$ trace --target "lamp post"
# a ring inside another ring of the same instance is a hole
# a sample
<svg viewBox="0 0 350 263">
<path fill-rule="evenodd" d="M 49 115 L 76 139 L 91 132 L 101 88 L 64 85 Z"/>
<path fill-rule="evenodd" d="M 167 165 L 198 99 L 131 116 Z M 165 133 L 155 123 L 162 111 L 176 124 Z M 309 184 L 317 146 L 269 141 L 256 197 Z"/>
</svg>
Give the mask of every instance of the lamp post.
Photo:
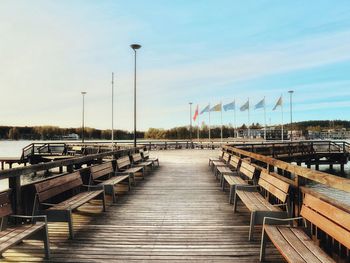
<svg viewBox="0 0 350 263">
<path fill-rule="evenodd" d="M 135 55 L 137 54 L 136 50 L 141 48 L 141 45 L 137 44 L 133 44 L 129 46 L 134 50 L 134 147 L 136 147 L 136 60 L 137 56 Z"/>
<path fill-rule="evenodd" d="M 190 111 L 190 134 L 191 148 L 192 146 L 192 104 L 194 103 L 190 102 L 189 101 Z"/>
<path fill-rule="evenodd" d="M 82 114 L 82 143 L 84 143 L 84 125 L 85 109 L 85 95 L 88 93 L 84 91 L 81 92 L 82 96 L 83 103 Z"/>
<path fill-rule="evenodd" d="M 292 135 L 293 137 L 293 133 L 292 118 L 292 96 L 294 92 L 293 90 L 289 90 L 288 92 L 290 95 L 290 131 L 291 129 L 290 134 L 290 138 L 291 142 L 293 140 Z"/>
<path fill-rule="evenodd" d="M 111 133 L 111 142 L 112 152 L 114 149 L 114 72 L 112 72 L 112 79 L 111 83 L 112 89 L 112 112 L 111 116 L 112 118 L 111 123 L 112 121 L 111 126 L 112 126 Z"/>
</svg>

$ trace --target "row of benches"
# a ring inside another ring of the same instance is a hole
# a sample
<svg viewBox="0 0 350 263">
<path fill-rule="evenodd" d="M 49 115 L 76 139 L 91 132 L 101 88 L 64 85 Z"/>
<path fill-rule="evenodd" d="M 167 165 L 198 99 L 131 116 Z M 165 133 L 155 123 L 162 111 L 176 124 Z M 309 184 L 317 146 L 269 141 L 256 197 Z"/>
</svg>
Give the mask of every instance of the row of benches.
<svg viewBox="0 0 350 263">
<path fill-rule="evenodd" d="M 265 169 L 254 164 L 250 163 L 250 159 L 244 159 L 223 151 L 219 158 L 209 158 L 209 164 L 216 177 L 220 182 L 223 192 L 228 185 L 230 190 L 229 198 L 229 202 L 233 204 L 234 213 L 237 212 L 237 204 L 239 200 L 247 207 L 251 214 L 250 221 L 249 236 L 249 240 L 253 240 L 254 225 L 263 225 L 260 255 L 260 261 L 264 261 L 265 255 L 266 242 L 269 238 L 275 246 L 285 258 L 289 262 L 334 262 L 334 260 L 329 256 L 310 238 L 311 234 L 306 234 L 312 227 L 304 228 L 292 226 L 297 222 L 301 220 L 306 224 L 306 222 L 321 230 L 336 240 L 348 249 L 350 249 L 350 214 L 333 205 L 313 196 L 310 194 L 304 194 L 303 203 L 299 217 L 295 218 L 290 218 L 290 185 L 278 174 L 270 173 Z"/>
<path fill-rule="evenodd" d="M 27 216 L 13 215 L 13 213 L 10 196 L 11 191 L 8 191 L 0 193 L 0 214 L 1 220 L 0 243 L 0 253 L 14 245 L 29 237 L 32 239 L 40 239 L 44 241 L 45 257 L 49 259 L 50 253 L 47 222 L 68 222 L 69 236 L 73 240 L 74 234 L 72 212 L 81 206 L 93 199 L 99 199 L 102 201 L 103 211 L 106 211 L 106 204 L 105 195 L 111 195 L 113 202 L 116 202 L 116 195 L 115 186 L 119 184 L 126 184 L 128 191 L 133 185 L 135 187 L 137 178 L 143 179 L 146 173 L 146 169 L 152 169 L 155 165 L 159 166 L 159 162 L 158 158 L 150 158 L 148 152 L 144 152 L 143 156 L 139 153 L 119 158 L 115 162 L 115 170 L 112 159 L 103 163 L 89 167 L 89 175 L 88 184 L 83 184 L 83 179 L 79 170 L 68 174 L 58 176 L 41 181 L 34 184 L 35 194 L 32 216 Z M 9 218 L 15 218 L 22 223 L 9 226 L 7 224 Z"/>
</svg>

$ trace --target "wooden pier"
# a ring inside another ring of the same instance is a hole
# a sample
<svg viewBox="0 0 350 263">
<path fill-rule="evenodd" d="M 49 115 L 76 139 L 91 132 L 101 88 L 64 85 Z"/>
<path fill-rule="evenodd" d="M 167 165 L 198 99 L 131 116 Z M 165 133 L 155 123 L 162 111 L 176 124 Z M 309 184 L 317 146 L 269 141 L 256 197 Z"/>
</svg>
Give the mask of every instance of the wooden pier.
<svg viewBox="0 0 350 263">
<path fill-rule="evenodd" d="M 83 206 L 78 213 L 74 213 L 74 226 L 77 232 L 74 240 L 67 240 L 68 233 L 66 223 L 49 223 L 49 232 L 52 257 L 50 262 L 121 262 L 152 261 L 162 262 L 166 261 L 175 262 L 181 261 L 192 262 L 258 262 L 260 243 L 259 234 L 255 241 L 249 242 L 247 238 L 249 217 L 248 211 L 242 206 L 239 214 L 233 215 L 232 206 L 227 203 L 227 194 L 221 191 L 207 164 L 208 156 L 217 153 L 209 150 L 188 150 L 184 151 L 164 151 L 157 153 L 162 165 L 143 180 L 129 193 L 125 195 L 115 204 L 109 204 L 106 212 L 102 213 L 98 201 Z M 24 241 L 23 243 L 5 252 L 3 262 L 38 262 L 43 261 L 42 243 L 38 241 Z M 276 249 L 270 247 L 267 258 L 273 262 L 283 261 Z"/>
</svg>

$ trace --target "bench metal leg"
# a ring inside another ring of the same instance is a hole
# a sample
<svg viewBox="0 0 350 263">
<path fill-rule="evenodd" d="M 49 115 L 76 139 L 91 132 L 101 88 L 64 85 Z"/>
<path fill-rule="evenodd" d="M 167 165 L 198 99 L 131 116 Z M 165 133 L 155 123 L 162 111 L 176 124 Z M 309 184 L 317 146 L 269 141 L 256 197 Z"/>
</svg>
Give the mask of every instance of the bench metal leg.
<svg viewBox="0 0 350 263">
<path fill-rule="evenodd" d="M 234 196 L 233 210 L 234 214 L 237 210 L 237 207 L 238 197 L 235 191 Z"/>
<path fill-rule="evenodd" d="M 249 241 L 251 241 L 253 239 L 254 229 L 256 214 L 255 212 L 251 212 L 250 228 L 249 229 Z"/>
<path fill-rule="evenodd" d="M 232 204 L 233 199 L 234 195 L 234 185 L 230 185 L 229 200 L 229 204 Z"/>
<path fill-rule="evenodd" d="M 223 192 L 225 192 L 225 188 L 226 184 L 225 178 L 222 179 L 221 187 Z"/>
<path fill-rule="evenodd" d="M 103 212 L 106 212 L 106 201 L 105 192 L 104 192 L 100 195 L 102 195 L 101 199 L 102 199 L 103 208 Z M 113 196 L 113 203 L 115 199 L 115 195 L 114 188 L 112 185 L 113 191 L 112 190 Z"/>
<path fill-rule="evenodd" d="M 261 241 L 260 254 L 259 259 L 260 261 L 264 261 L 265 259 L 265 252 L 267 240 L 268 237 L 264 229 L 263 228 Z"/>
<path fill-rule="evenodd" d="M 72 215 L 72 211 L 70 210 L 66 212 L 69 214 L 67 215 L 68 219 L 69 237 L 70 239 L 74 239 L 73 221 Z"/>
<path fill-rule="evenodd" d="M 48 259 L 50 258 L 50 248 L 48 232 L 48 228 L 47 223 L 43 229 L 42 228 L 42 233 L 44 245 L 45 254 L 45 258 Z"/>
</svg>

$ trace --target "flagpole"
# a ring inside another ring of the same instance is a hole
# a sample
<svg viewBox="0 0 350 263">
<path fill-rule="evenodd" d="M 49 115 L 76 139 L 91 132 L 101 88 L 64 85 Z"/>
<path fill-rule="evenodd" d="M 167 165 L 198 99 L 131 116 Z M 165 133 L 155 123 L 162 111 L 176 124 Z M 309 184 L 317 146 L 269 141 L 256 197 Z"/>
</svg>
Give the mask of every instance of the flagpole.
<svg viewBox="0 0 350 263">
<path fill-rule="evenodd" d="M 236 108 L 234 103 L 234 133 L 235 133 L 236 133 L 236 137 L 238 137 L 237 129 L 236 122 Z M 234 139 L 235 138 L 235 134 L 234 135 Z M 234 102 L 235 104 L 235 99 Z"/>
<path fill-rule="evenodd" d="M 199 108 L 197 104 L 197 107 L 198 114 L 197 119 L 198 117 L 197 121 L 197 132 L 198 144 L 198 148 L 199 146 Z"/>
<path fill-rule="evenodd" d="M 223 141 L 223 127 L 222 112 L 222 102 L 220 102 L 220 106 L 221 116 L 221 145 Z"/>
<path fill-rule="evenodd" d="M 282 119 L 281 132 L 282 133 L 281 135 L 282 143 L 284 139 L 283 136 L 284 138 L 283 133 L 283 127 L 284 129 L 283 124 L 283 98 L 281 94 L 282 101 L 281 106 L 281 113 L 282 117 L 281 115 Z"/>
<path fill-rule="evenodd" d="M 209 144 L 211 141 L 211 129 L 210 114 L 210 102 L 209 105 L 209 113 L 208 111 L 209 115 Z"/>
<path fill-rule="evenodd" d="M 248 137 L 250 140 L 250 109 L 249 96 L 248 99 Z"/>
<path fill-rule="evenodd" d="M 265 95 L 264 97 L 264 126 L 265 124 L 264 133 L 264 139 L 266 142 L 267 137 L 266 139 L 266 106 Z"/>
</svg>

